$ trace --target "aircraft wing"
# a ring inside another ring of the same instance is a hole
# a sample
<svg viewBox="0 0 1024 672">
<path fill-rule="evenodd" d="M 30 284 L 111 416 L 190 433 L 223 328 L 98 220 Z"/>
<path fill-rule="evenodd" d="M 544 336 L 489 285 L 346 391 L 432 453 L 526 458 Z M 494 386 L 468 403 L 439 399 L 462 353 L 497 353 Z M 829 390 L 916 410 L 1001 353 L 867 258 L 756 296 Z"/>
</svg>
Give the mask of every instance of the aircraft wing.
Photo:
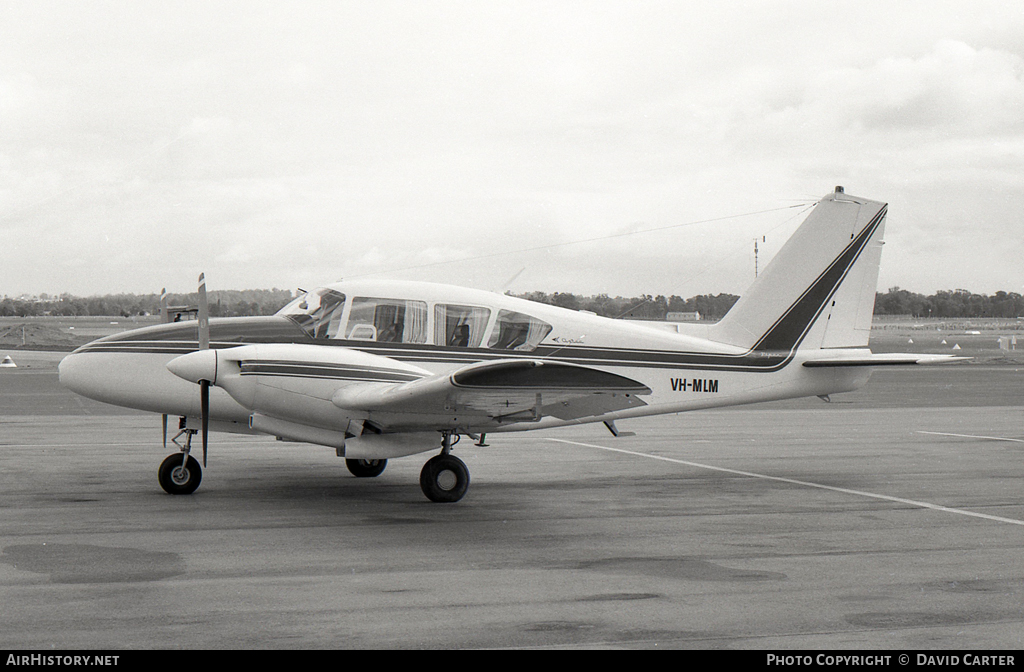
<svg viewBox="0 0 1024 672">
<path fill-rule="evenodd" d="M 868 356 L 848 358 L 837 357 L 809 360 L 802 363 L 804 367 L 870 367 L 894 365 L 928 365 L 941 364 L 970 359 L 970 357 L 965 357 L 950 355 L 918 354 L 910 353 L 886 353 L 882 354 L 872 354 Z"/>
<path fill-rule="evenodd" d="M 339 408 L 370 413 L 377 417 L 401 417 L 403 425 L 417 417 L 426 423 L 431 418 L 455 417 L 490 424 L 537 421 L 546 416 L 569 420 L 647 405 L 638 395 L 652 394 L 650 388 L 629 378 L 584 366 L 540 360 L 509 359 L 471 364 L 449 374 L 431 376 L 410 382 L 386 384 L 369 382 L 350 384 L 340 389 L 332 398 L 332 403 Z"/>
</svg>

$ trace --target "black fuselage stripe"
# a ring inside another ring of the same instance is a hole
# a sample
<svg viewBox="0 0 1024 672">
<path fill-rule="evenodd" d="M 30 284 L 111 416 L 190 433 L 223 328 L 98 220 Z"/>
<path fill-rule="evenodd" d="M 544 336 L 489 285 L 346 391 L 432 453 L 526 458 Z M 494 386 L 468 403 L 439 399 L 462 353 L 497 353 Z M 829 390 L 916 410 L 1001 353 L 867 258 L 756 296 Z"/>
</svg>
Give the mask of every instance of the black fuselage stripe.
<svg viewBox="0 0 1024 672">
<path fill-rule="evenodd" d="M 241 372 L 242 377 L 255 375 L 259 376 L 297 378 L 319 379 L 343 381 L 374 382 L 384 382 L 397 383 L 410 382 L 420 378 L 396 377 L 351 374 L 345 375 L 337 373 L 296 370 L 290 371 L 267 371 Z"/>
<path fill-rule="evenodd" d="M 401 371 L 388 370 L 374 367 L 359 367 L 314 363 L 292 362 L 260 362 L 242 361 L 240 368 L 241 376 L 254 375 L 279 376 L 387 382 L 408 382 L 420 379 L 424 376 Z"/>
<path fill-rule="evenodd" d="M 672 351 L 622 351 L 573 347 L 539 348 L 528 355 L 497 351 L 454 351 L 444 346 L 436 346 L 433 352 L 423 349 L 417 350 L 415 354 L 396 349 L 385 351 L 365 347 L 365 341 L 330 341 L 321 344 L 330 347 L 344 347 L 394 359 L 399 361 L 429 364 L 468 364 L 484 361 L 507 359 L 546 359 L 551 361 L 599 366 L 645 368 L 729 369 L 764 370 L 785 360 L 788 353 L 757 353 L 738 355 L 721 355 Z M 130 341 L 119 341 L 115 348 L 111 343 L 101 347 L 82 346 L 76 353 L 123 353 L 180 355 L 194 352 L 198 347 L 197 343 L 191 348 L 160 348 L 145 344 L 134 344 Z M 550 357 L 545 350 L 558 351 L 558 357 Z M 233 343 L 229 348 L 245 344 Z"/>
</svg>

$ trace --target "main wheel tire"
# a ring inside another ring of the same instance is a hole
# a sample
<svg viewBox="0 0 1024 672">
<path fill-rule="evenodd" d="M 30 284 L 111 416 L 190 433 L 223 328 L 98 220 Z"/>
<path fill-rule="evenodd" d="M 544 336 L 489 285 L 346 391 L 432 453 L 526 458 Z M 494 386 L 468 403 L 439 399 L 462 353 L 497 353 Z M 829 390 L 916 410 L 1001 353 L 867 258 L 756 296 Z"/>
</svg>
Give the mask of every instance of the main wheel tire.
<svg viewBox="0 0 1024 672">
<path fill-rule="evenodd" d="M 202 477 L 202 472 L 199 464 L 193 457 L 189 456 L 183 468 L 183 459 L 181 453 L 168 456 L 161 464 L 158 473 L 158 479 L 161 486 L 167 493 L 177 495 L 191 494 L 199 487 Z"/>
<path fill-rule="evenodd" d="M 421 472 L 420 479 L 421 489 L 428 499 L 435 502 L 456 502 L 462 499 L 468 488 L 470 480 L 468 469 L 464 463 L 458 458 L 450 455 L 438 455 L 426 462 Z"/>
<path fill-rule="evenodd" d="M 346 466 L 351 473 L 357 477 L 375 477 L 381 474 L 385 470 L 387 463 L 386 459 L 373 460 L 363 459 L 346 459 Z"/>
</svg>

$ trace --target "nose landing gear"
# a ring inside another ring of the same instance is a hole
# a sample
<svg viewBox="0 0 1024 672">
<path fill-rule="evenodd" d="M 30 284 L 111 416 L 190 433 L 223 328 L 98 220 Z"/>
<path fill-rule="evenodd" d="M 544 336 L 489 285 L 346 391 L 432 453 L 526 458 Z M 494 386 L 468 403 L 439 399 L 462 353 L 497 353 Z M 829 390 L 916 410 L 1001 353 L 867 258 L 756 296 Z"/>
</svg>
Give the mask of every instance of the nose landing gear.
<svg viewBox="0 0 1024 672">
<path fill-rule="evenodd" d="M 167 457 L 160 466 L 158 473 L 158 479 L 161 486 L 167 493 L 177 495 L 192 494 L 200 485 L 202 474 L 200 466 L 196 459 L 186 454 L 175 454 Z"/>
<path fill-rule="evenodd" d="M 198 430 L 183 428 L 171 441 L 181 448 L 181 452 L 169 456 L 163 460 L 158 471 L 158 480 L 162 488 L 169 494 L 180 495 L 192 494 L 199 487 L 202 477 L 202 471 L 197 460 L 190 456 L 191 440 Z M 176 440 L 184 434 L 186 436 L 185 445 L 181 446 Z"/>
</svg>

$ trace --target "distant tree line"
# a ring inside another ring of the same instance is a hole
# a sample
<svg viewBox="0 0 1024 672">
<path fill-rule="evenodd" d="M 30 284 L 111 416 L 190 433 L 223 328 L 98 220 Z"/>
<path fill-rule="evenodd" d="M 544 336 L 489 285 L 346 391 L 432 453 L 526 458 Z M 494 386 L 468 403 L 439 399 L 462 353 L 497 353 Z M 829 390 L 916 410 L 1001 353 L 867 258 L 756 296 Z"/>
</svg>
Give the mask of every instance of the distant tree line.
<svg viewBox="0 0 1024 672">
<path fill-rule="evenodd" d="M 724 316 L 739 297 L 731 294 L 705 295 L 696 296 L 686 299 L 673 295 L 668 297 L 662 296 L 642 295 L 638 297 L 628 298 L 618 296 L 613 298 L 605 294 L 590 297 L 558 292 L 552 294 L 536 291 L 514 296 L 537 302 L 571 309 L 588 311 L 605 317 L 631 319 L 664 320 L 668 312 L 700 312 L 701 319 L 716 320 Z"/>
<path fill-rule="evenodd" d="M 910 315 L 915 317 L 954 318 L 1013 318 L 1024 316 L 1024 298 L 1021 294 L 998 291 L 993 295 L 976 294 L 964 289 L 938 291 L 935 295 L 927 296 L 893 286 L 885 293 L 876 293 L 874 315 Z"/>
<path fill-rule="evenodd" d="M 1024 295 L 999 291 L 992 295 L 976 294 L 964 289 L 938 291 L 935 295 L 927 296 L 893 286 L 886 293 L 876 292 L 874 315 L 908 315 L 916 317 L 955 318 L 965 317 L 978 318 L 1013 318 L 1024 316 Z M 668 312 L 699 312 L 702 320 L 717 320 L 723 317 L 739 297 L 731 294 L 702 295 L 689 298 L 643 295 L 635 298 L 611 297 L 604 294 L 592 298 L 566 293 L 531 292 L 515 296 L 543 303 L 579 310 L 587 310 L 606 317 L 663 320 Z"/>
<path fill-rule="evenodd" d="M 38 300 L 22 300 L 6 297 L 0 300 L 0 316 L 117 316 L 126 317 L 146 315 L 158 315 L 160 311 L 160 294 L 119 294 L 81 298 L 66 293 L 56 297 L 41 295 Z M 209 293 L 210 316 L 215 317 L 228 317 L 273 314 L 292 299 L 291 291 L 275 289 L 266 290 L 216 290 Z M 198 294 L 169 294 L 167 303 L 171 306 L 198 306 Z"/>
<path fill-rule="evenodd" d="M 513 296 L 570 309 L 589 311 L 602 316 L 617 318 L 663 320 L 669 312 L 699 312 L 702 320 L 717 320 L 724 316 L 739 297 L 731 294 L 701 295 L 685 299 L 678 296 L 642 295 L 638 297 L 586 296 L 560 292 L 550 293 L 535 291 Z M 1024 316 L 1024 295 L 999 291 L 992 295 L 976 294 L 964 289 L 940 291 L 929 297 L 893 286 L 886 293 L 876 292 L 875 315 L 908 315 L 916 317 L 953 318 L 972 317 L 1013 318 Z M 123 316 L 156 315 L 161 311 L 159 294 L 118 294 L 83 298 L 64 293 L 58 297 L 40 296 L 38 300 L 23 300 L 6 297 L 0 300 L 0 317 L 53 316 Z M 266 290 L 215 290 L 209 294 L 211 317 L 225 317 L 273 314 L 292 299 L 291 291 L 275 289 Z M 169 294 L 168 303 L 173 306 L 197 306 L 198 294 Z"/>
</svg>

